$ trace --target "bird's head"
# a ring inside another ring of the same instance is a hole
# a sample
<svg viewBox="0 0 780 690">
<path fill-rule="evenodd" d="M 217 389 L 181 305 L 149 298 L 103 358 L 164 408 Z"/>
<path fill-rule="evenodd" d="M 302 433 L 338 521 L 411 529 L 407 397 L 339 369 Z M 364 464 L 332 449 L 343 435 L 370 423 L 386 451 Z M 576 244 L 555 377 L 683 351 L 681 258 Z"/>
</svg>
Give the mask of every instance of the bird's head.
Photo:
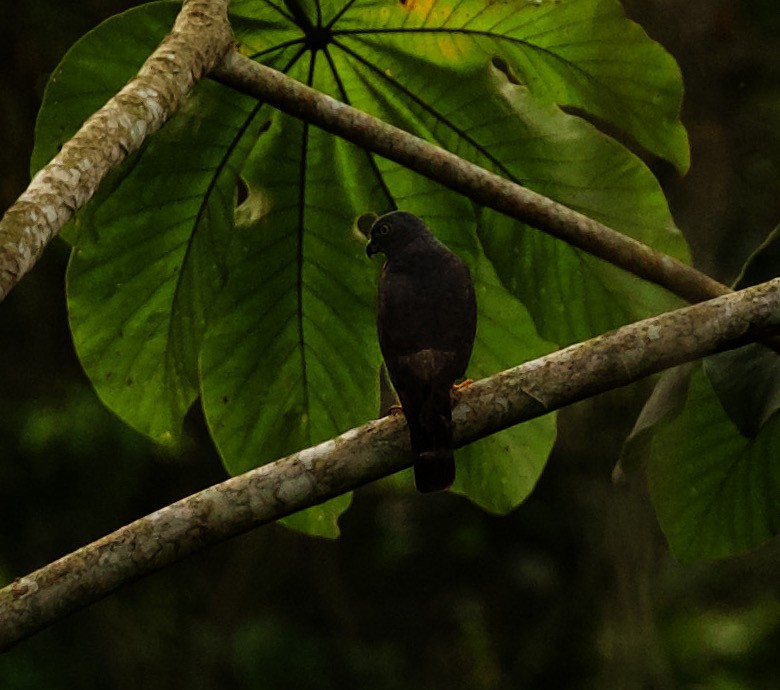
<svg viewBox="0 0 780 690">
<path fill-rule="evenodd" d="M 369 257 L 378 253 L 383 253 L 390 258 L 400 252 L 413 241 L 422 238 L 433 238 L 432 234 L 423 221 L 411 213 L 403 211 L 393 211 L 377 218 L 374 222 L 369 233 L 369 241 L 366 247 L 366 252 Z"/>
</svg>

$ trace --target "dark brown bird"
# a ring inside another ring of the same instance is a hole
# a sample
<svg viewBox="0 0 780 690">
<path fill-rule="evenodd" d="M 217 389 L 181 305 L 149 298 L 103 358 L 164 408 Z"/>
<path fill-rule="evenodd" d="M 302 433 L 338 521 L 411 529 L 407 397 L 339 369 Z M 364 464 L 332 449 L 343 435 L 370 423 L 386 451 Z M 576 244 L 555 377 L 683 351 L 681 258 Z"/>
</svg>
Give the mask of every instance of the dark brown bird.
<svg viewBox="0 0 780 690">
<path fill-rule="evenodd" d="M 379 282 L 377 326 L 380 346 L 390 378 L 400 400 L 409 429 L 414 462 L 415 481 L 418 491 L 427 492 L 449 488 L 455 477 L 451 392 L 452 383 L 464 375 L 471 353 L 476 329 L 477 309 L 472 279 L 464 262 L 437 240 L 423 221 L 409 212 L 397 211 L 379 217 L 371 228 L 366 254 L 384 253 L 386 257 Z"/>
</svg>

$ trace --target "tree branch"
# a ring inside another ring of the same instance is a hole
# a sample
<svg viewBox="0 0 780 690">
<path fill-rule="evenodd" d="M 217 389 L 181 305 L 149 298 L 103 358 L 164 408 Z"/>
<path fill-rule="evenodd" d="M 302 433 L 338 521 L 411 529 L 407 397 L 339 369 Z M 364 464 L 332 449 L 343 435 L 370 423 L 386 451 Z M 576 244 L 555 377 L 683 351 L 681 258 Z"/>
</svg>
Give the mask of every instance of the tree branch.
<svg viewBox="0 0 780 690">
<path fill-rule="evenodd" d="M 481 204 L 535 227 L 591 254 L 665 288 L 689 302 L 694 303 L 731 292 L 729 288 L 697 270 L 550 199 L 488 171 L 451 153 L 311 88 L 275 70 L 260 64 L 232 50 L 210 74 L 217 81 L 265 102 L 279 109 L 417 172 Z"/>
<path fill-rule="evenodd" d="M 330 440 L 201 491 L 145 517 L 0 589 L 0 650 L 4 650 L 69 613 L 102 598 L 120 586 L 159 569 L 202 548 L 313 505 L 409 466 L 411 460 L 403 418 L 390 416 L 364 425 Z M 453 415 L 458 446 L 585 398 L 627 384 L 664 369 L 733 347 L 780 330 L 780 277 L 770 282 L 642 321 L 497 374 L 468 386 L 461 394 Z"/>
<path fill-rule="evenodd" d="M 136 76 L 98 111 L 90 117 L 52 160 L 36 174 L 27 189 L 0 220 L 0 302 L 33 266 L 46 245 L 64 225 L 92 196 L 107 174 L 133 152 L 176 111 L 196 82 L 223 57 L 232 44 L 232 33 L 227 17 L 228 0 L 185 0 L 171 32 L 146 61 Z"/>
</svg>

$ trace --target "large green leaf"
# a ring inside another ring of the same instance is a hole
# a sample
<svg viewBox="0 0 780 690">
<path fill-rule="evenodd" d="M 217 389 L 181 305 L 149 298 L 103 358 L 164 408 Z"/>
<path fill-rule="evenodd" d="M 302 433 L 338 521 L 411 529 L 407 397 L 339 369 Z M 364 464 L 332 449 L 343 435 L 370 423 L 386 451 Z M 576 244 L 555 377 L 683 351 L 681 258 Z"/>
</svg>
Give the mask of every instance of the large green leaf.
<svg viewBox="0 0 780 690">
<path fill-rule="evenodd" d="M 369 418 L 376 406 L 379 357 L 373 325 L 374 266 L 365 258 L 353 221 L 360 213 L 402 207 L 422 215 L 442 239 L 470 263 L 480 297 L 480 326 L 471 369 L 481 376 L 540 354 L 550 347 L 533 332 L 521 298 L 544 336 L 562 342 L 594 333 L 658 306 L 654 292 L 637 307 L 640 290 L 616 271 L 532 230 L 518 227 L 411 172 L 215 84 L 202 83 L 184 108 L 110 179 L 66 236 L 75 246 L 68 274 L 69 310 L 76 348 L 101 398 L 123 419 L 157 439 L 176 439 L 186 410 L 199 393 L 216 443 L 230 472 L 239 472 L 328 437 Z M 675 63 L 609 0 L 522 3 L 369 1 L 304 3 L 233 0 L 230 11 L 241 51 L 309 84 L 666 250 L 682 253 L 657 182 L 637 158 L 586 121 L 559 109 L 565 105 L 621 127 L 651 152 L 685 168 L 688 148 L 678 118 L 681 84 Z M 38 124 L 35 164 L 42 164 L 89 114 L 127 81 L 170 26 L 178 3 L 154 3 L 109 20 L 74 46 L 52 77 Z M 528 494 L 554 437 L 551 418 L 464 450 L 459 490 L 493 510 L 507 510 Z M 334 534 L 345 498 L 293 519 L 297 526 L 322 534 Z M 239 176 L 248 195 L 236 211 Z"/>
<path fill-rule="evenodd" d="M 780 413 L 775 413 L 751 439 L 743 436 L 724 411 L 707 378 L 699 366 L 691 377 L 687 403 L 681 414 L 657 433 L 654 439 L 652 458 L 648 470 L 652 498 L 663 530 L 676 556 L 683 561 L 727 556 L 752 548 L 780 532 L 780 465 L 776 451 L 780 444 Z"/>
<path fill-rule="evenodd" d="M 317 443 L 367 419 L 377 400 L 379 356 L 373 321 L 374 305 L 373 267 L 365 256 L 363 237 L 352 230 L 357 209 L 370 207 L 372 188 L 360 181 L 372 175 L 367 156 L 354 146 L 277 113 L 270 129 L 261 139 L 248 162 L 245 174 L 250 193 L 234 238 L 230 275 L 217 303 L 201 358 L 204 406 L 212 432 L 231 472 L 241 472 L 297 448 Z M 254 208 L 261 208 L 259 217 L 252 216 Z M 337 178 L 344 184 L 331 184 Z"/>
<path fill-rule="evenodd" d="M 203 404 L 212 434 L 230 472 L 239 473 L 297 449 L 317 443 L 368 420 L 378 398 L 379 353 L 375 335 L 373 268 L 365 256 L 365 239 L 352 228 L 359 211 L 371 207 L 376 189 L 363 181 L 373 179 L 368 156 L 352 145 L 288 117 L 276 113 L 269 131 L 262 137 L 244 171 L 250 193 L 236 231 L 229 279 L 219 298 L 202 353 Z M 326 536 L 336 536 L 338 507 L 347 507 L 343 498 L 290 519 L 289 524 Z M 312 83 L 325 90 L 332 73 L 314 65 Z M 310 67 L 301 62 L 293 68 L 292 75 L 305 80 Z"/>
<path fill-rule="evenodd" d="M 780 523 L 777 495 L 780 488 L 780 469 L 777 463 L 777 441 L 780 434 L 780 367 L 777 353 L 762 344 L 752 344 L 706 358 L 701 365 L 684 365 L 665 373 L 660 379 L 623 448 L 620 470 L 629 470 L 650 455 L 650 477 L 658 516 L 674 552 L 683 560 L 730 555 L 754 546 L 778 531 Z M 736 285 L 740 288 L 770 279 L 777 273 L 778 233 L 776 229 L 748 260 Z"/>
</svg>

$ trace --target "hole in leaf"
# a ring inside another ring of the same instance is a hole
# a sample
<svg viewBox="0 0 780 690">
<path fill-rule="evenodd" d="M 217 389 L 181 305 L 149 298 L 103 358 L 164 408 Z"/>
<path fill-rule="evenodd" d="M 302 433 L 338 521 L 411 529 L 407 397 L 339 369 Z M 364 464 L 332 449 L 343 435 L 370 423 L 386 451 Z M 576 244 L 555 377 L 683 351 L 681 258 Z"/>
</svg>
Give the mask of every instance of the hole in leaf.
<svg viewBox="0 0 780 690">
<path fill-rule="evenodd" d="M 358 217 L 355 224 L 356 229 L 367 239 L 372 226 L 378 217 L 375 213 L 369 212 Z"/>
<path fill-rule="evenodd" d="M 248 186 L 243 178 L 244 177 L 239 176 L 236 185 L 237 189 L 236 196 L 236 206 L 240 206 L 245 202 L 249 195 L 249 191 Z"/>
<path fill-rule="evenodd" d="M 508 63 L 502 58 L 495 55 L 491 60 L 491 65 L 504 74 L 509 82 L 516 85 L 524 85 L 512 71 Z"/>
</svg>

